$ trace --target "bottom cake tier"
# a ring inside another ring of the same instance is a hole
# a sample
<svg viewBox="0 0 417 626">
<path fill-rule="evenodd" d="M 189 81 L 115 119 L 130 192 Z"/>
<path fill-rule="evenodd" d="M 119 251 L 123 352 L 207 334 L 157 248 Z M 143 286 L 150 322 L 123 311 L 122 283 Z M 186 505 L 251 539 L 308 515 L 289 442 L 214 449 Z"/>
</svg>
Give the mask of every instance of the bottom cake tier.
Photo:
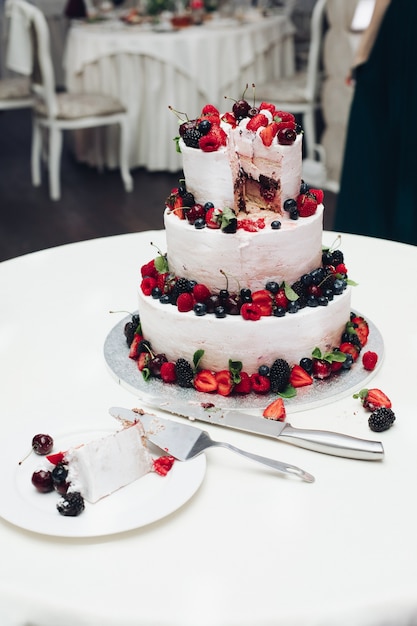
<svg viewBox="0 0 417 626">
<path fill-rule="evenodd" d="M 316 347 L 323 353 L 331 351 L 340 344 L 341 337 L 350 318 L 351 306 L 351 290 L 348 286 L 344 292 L 338 295 L 325 306 L 306 307 L 292 314 L 287 312 L 284 317 L 265 316 L 255 321 L 245 319 L 239 315 L 229 315 L 220 319 L 211 314 L 199 318 L 193 311 L 181 312 L 175 307 L 162 303 L 157 299 L 144 295 L 140 289 L 138 294 L 141 329 L 144 338 L 150 342 L 153 353 L 163 353 L 171 362 L 183 357 L 192 364 L 194 355 L 200 349 L 203 353 L 198 366 L 214 372 L 229 369 L 229 360 L 242 362 L 242 370 L 250 374 L 256 373 L 261 365 L 270 366 L 278 358 L 286 360 L 290 366 L 298 363 L 302 358 L 310 357 Z"/>
</svg>

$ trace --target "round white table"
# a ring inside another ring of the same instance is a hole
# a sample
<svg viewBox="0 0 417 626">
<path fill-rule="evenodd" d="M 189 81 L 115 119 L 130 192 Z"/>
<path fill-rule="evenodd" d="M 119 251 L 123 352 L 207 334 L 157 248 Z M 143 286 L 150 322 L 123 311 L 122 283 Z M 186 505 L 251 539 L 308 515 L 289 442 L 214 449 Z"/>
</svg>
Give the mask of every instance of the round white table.
<svg viewBox="0 0 417 626">
<path fill-rule="evenodd" d="M 114 535 L 85 538 L 59 538 L 31 532 L 0 519 L 0 623 L 4 626 L 151 626 L 319 626 L 403 626 L 417 620 L 417 515 L 415 499 L 417 425 L 412 377 L 417 365 L 416 292 L 409 277 L 417 263 L 417 248 L 387 241 L 344 235 L 341 242 L 350 276 L 360 284 L 353 290 L 353 306 L 373 321 L 385 339 L 385 360 L 372 383 L 390 395 L 397 418 L 391 430 L 376 435 L 368 429 L 366 412 L 351 395 L 326 406 L 290 415 L 293 426 L 328 429 L 384 442 L 384 461 L 357 461 L 316 453 L 273 440 L 209 425 L 204 426 L 213 436 L 259 454 L 284 460 L 311 472 L 317 480 L 311 484 L 282 476 L 220 448 L 206 452 L 207 472 L 198 491 L 182 508 L 150 525 Z M 137 399 L 110 376 L 102 356 L 105 338 L 121 317 L 109 314 L 109 309 L 135 310 L 140 266 L 155 254 L 150 241 L 164 249 L 163 231 L 102 238 L 43 251 L 0 263 L 1 308 L 0 313 L 2 440 L 25 428 L 37 433 L 45 422 L 53 421 L 56 432 L 118 427 L 107 411 L 111 405 L 137 407 Z M 14 479 L 15 465 L 2 475 L 2 484 Z M 331 245 L 336 233 L 324 233 L 324 243 Z M 29 442 L 20 442 L 24 451 Z"/>
<path fill-rule="evenodd" d="M 243 23 L 219 18 L 204 25 L 185 28 L 170 32 L 157 32 L 141 26 L 127 26 L 118 19 L 92 24 L 74 22 L 69 32 L 65 54 L 66 84 L 69 91 L 103 92 L 120 98 L 128 110 L 132 142 L 130 154 L 130 167 L 144 166 L 151 171 L 177 171 L 181 169 L 181 159 L 175 149 L 173 139 L 178 133 L 178 118 L 168 110 L 168 106 L 186 113 L 191 120 L 198 115 L 205 104 L 212 103 L 223 111 L 231 109 L 232 102 L 225 103 L 224 96 L 239 99 L 248 83 L 247 98 L 252 98 L 252 82 L 264 83 L 270 79 L 294 73 L 294 26 L 285 15 L 275 15 Z M 116 167 L 118 163 L 118 129 L 110 128 L 103 131 L 97 145 L 89 132 L 77 133 L 76 155 L 78 159 L 93 164 L 100 163 L 109 167 Z"/>
</svg>

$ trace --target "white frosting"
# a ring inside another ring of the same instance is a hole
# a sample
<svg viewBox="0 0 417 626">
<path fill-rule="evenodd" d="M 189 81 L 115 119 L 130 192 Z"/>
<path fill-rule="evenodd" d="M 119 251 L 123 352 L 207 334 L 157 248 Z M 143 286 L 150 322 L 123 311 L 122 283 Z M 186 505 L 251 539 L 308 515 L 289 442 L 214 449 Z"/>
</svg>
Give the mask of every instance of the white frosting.
<svg viewBox="0 0 417 626">
<path fill-rule="evenodd" d="M 144 443 L 144 431 L 142 423 L 138 422 L 133 425 L 110 435 L 71 449 L 65 454 L 65 460 L 69 470 L 68 479 L 71 483 L 71 490 L 78 490 L 86 500 L 93 503 L 143 476 L 152 470 L 152 459 Z"/>
<path fill-rule="evenodd" d="M 151 342 L 152 348 L 156 353 L 165 353 L 169 360 L 177 360 L 180 356 L 192 363 L 194 351 L 201 349 L 205 351 L 200 364 L 201 368 L 216 371 L 229 368 L 229 359 L 241 361 L 245 372 L 250 374 L 256 372 L 261 364 L 271 365 L 276 358 L 284 358 L 291 365 L 298 363 L 301 358 L 310 357 L 314 348 L 319 347 L 323 353 L 341 344 L 340 338 L 350 317 L 351 292 L 349 287 L 340 295 L 335 297 L 326 307 L 304 308 L 293 314 L 287 313 L 283 318 L 271 317 L 264 317 L 256 321 L 245 320 L 240 315 L 236 316 L 229 315 L 221 319 L 216 318 L 212 313 L 199 318 L 191 311 L 187 313 L 181 312 L 173 305 L 163 304 L 139 291 L 139 309 L 143 334 Z"/>
<path fill-rule="evenodd" d="M 206 228 L 199 230 L 184 220 L 179 219 L 174 213 L 164 212 L 169 270 L 179 277 L 184 277 L 206 284 L 210 291 L 218 290 L 226 287 L 226 281 L 220 270 L 224 271 L 229 278 L 229 291 L 238 290 L 237 280 L 242 288 L 248 288 L 252 290 L 265 289 L 265 283 L 270 280 L 293 283 L 303 275 L 320 266 L 321 260 L 323 204 L 320 205 L 313 216 L 292 221 L 287 214 L 279 217 L 283 227 L 279 230 L 273 230 L 270 225 L 271 220 L 270 213 L 265 228 L 257 232 L 248 232 L 242 229 L 233 234 L 224 233 L 219 229 Z"/>
</svg>

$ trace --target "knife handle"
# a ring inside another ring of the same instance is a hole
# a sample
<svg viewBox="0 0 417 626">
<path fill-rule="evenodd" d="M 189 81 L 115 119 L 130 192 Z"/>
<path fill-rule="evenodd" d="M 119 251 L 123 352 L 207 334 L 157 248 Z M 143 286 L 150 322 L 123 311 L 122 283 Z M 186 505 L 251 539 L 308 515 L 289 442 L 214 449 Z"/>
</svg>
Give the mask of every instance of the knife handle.
<svg viewBox="0 0 417 626">
<path fill-rule="evenodd" d="M 347 458 L 367 460 L 381 460 L 384 456 L 384 449 L 381 442 L 362 439 L 343 434 L 320 430 L 301 429 L 295 428 L 287 424 L 278 437 L 299 446 L 314 451 Z"/>
</svg>

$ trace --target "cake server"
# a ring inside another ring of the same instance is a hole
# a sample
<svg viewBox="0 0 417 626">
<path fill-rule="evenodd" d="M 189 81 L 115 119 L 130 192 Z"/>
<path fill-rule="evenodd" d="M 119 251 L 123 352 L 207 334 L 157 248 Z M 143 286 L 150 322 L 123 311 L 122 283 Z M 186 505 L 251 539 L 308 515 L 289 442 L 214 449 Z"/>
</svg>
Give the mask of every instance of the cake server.
<svg viewBox="0 0 417 626">
<path fill-rule="evenodd" d="M 272 420 L 259 416 L 246 413 L 240 410 L 225 409 L 209 403 L 183 402 L 175 399 L 162 401 L 156 397 L 147 400 L 147 404 L 179 416 L 185 417 L 192 420 L 198 420 L 206 422 L 273 438 L 304 448 L 314 451 L 331 455 L 354 459 L 367 460 L 381 460 L 384 456 L 384 450 L 382 442 L 358 438 L 348 435 L 329 431 L 297 428 L 292 427 L 290 423 Z"/>
<path fill-rule="evenodd" d="M 283 474 L 296 476 L 309 483 L 314 482 L 314 476 L 293 465 L 248 452 L 225 442 L 214 441 L 206 431 L 191 425 L 177 422 L 150 414 L 140 413 L 121 407 L 113 407 L 108 410 L 112 416 L 124 423 L 132 423 L 140 419 L 146 432 L 146 436 L 148 440 L 168 454 L 181 461 L 189 460 L 200 454 L 207 449 L 215 446 L 224 447 L 249 459 L 263 464 Z"/>
</svg>

